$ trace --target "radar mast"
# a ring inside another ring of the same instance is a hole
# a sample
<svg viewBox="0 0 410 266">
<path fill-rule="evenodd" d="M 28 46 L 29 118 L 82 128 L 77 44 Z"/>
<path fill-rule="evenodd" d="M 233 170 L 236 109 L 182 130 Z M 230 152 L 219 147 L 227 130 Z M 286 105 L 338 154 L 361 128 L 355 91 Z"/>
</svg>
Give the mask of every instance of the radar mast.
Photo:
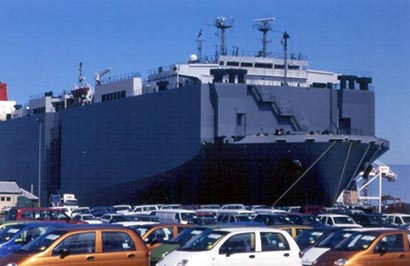
<svg viewBox="0 0 410 266">
<path fill-rule="evenodd" d="M 216 28 L 220 30 L 221 45 L 220 46 L 220 55 L 225 55 L 227 54 L 227 50 L 225 44 L 225 33 L 226 29 L 233 27 L 233 21 L 232 19 L 228 21 L 225 17 L 218 17 L 215 21 L 214 25 Z"/>
<path fill-rule="evenodd" d="M 272 31 L 272 28 L 270 22 L 275 20 L 274 16 L 269 18 L 255 19 L 255 27 L 256 27 L 258 31 L 262 32 L 262 46 L 261 57 L 266 57 L 267 53 L 266 55 L 267 38 L 266 40 L 267 33 L 268 31 Z"/>
<path fill-rule="evenodd" d="M 286 30 L 283 34 L 282 38 L 283 38 L 284 56 L 284 85 L 286 86 L 288 85 L 287 78 L 288 63 L 287 62 L 287 49 L 288 49 L 287 45 L 287 41 L 290 37 Z"/>
</svg>

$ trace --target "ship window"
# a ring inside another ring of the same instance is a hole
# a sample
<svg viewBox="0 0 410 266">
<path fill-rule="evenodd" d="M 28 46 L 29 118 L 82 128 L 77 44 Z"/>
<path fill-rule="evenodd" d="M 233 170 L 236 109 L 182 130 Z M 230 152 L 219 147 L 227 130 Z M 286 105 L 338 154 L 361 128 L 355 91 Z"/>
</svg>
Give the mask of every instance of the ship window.
<svg viewBox="0 0 410 266">
<path fill-rule="evenodd" d="M 253 63 L 247 62 L 242 62 L 241 65 L 243 67 L 252 67 L 253 65 Z"/>
<path fill-rule="evenodd" d="M 255 67 L 258 68 L 263 68 L 270 69 L 274 66 L 270 63 L 255 63 Z"/>
<path fill-rule="evenodd" d="M 277 69 L 284 69 L 284 65 L 277 65 L 275 64 L 274 68 Z"/>
<path fill-rule="evenodd" d="M 298 70 L 301 68 L 297 65 L 290 65 L 289 64 L 288 69 L 293 70 Z"/>
<path fill-rule="evenodd" d="M 235 62 L 231 61 L 232 62 L 227 62 L 227 66 L 239 66 L 239 62 Z"/>
<path fill-rule="evenodd" d="M 125 90 L 123 91 L 119 91 L 115 92 L 102 95 L 101 100 L 104 101 L 108 101 L 118 99 L 127 97 L 126 96 L 126 92 Z"/>
<path fill-rule="evenodd" d="M 220 61 L 219 65 L 223 66 L 224 65 L 224 61 Z"/>
</svg>

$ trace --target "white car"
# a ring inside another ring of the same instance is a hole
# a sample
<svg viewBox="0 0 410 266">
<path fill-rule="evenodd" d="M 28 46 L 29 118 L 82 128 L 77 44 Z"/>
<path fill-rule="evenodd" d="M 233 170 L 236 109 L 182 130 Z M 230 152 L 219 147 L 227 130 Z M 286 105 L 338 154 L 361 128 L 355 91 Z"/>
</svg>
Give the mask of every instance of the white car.
<svg viewBox="0 0 410 266">
<path fill-rule="evenodd" d="M 322 224 L 326 225 L 327 226 L 348 227 L 362 227 L 362 226 L 356 223 L 350 216 L 342 214 L 336 214 L 330 213 L 328 214 L 320 214 L 317 216 Z"/>
<path fill-rule="evenodd" d="M 282 230 L 266 227 L 223 227 L 211 230 L 207 230 L 189 241 L 183 246 L 163 257 L 156 266 L 174 266 L 178 265 L 182 266 L 197 265 L 216 265 L 220 266 L 231 265 L 254 265 L 265 266 L 274 264 L 276 266 L 301 266 L 301 261 L 299 254 L 299 248 L 296 243 L 288 233 Z"/>
<path fill-rule="evenodd" d="M 390 213 L 388 214 L 384 214 L 383 217 L 385 217 L 387 223 L 398 226 L 398 225 L 409 224 L 410 224 L 410 214 L 394 213 Z"/>
<path fill-rule="evenodd" d="M 80 220 L 86 222 L 84 223 L 93 224 L 102 224 L 103 222 L 91 214 L 77 214 L 72 218 L 75 220 Z"/>
</svg>

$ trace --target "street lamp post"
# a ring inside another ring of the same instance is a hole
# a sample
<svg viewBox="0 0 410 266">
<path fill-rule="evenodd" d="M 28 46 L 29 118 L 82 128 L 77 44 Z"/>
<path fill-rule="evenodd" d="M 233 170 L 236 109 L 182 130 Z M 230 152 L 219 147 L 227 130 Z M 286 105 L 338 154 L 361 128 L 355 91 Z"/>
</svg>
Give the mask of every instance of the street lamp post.
<svg viewBox="0 0 410 266">
<path fill-rule="evenodd" d="M 41 144 L 42 128 L 42 124 L 43 120 L 39 118 L 38 117 L 37 121 L 39 124 L 39 130 L 38 149 L 38 196 L 38 207 L 41 207 L 41 154 L 42 156 L 41 149 Z"/>
</svg>

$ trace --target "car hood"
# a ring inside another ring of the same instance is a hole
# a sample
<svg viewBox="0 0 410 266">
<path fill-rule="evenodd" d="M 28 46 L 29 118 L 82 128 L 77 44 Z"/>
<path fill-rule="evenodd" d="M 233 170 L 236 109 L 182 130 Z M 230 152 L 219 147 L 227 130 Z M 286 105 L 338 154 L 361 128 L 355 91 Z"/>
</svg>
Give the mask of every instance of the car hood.
<svg viewBox="0 0 410 266">
<path fill-rule="evenodd" d="M 151 251 L 151 259 L 153 259 L 157 261 L 161 259 L 162 255 L 167 252 L 168 253 L 178 248 L 180 246 L 177 244 L 167 244 L 165 243 L 155 248 Z"/>
<path fill-rule="evenodd" d="M 209 265 L 213 264 L 211 262 L 214 256 L 211 255 L 209 251 L 191 252 L 175 250 L 166 255 L 161 261 L 158 262 L 157 266 L 173 266 L 177 264 L 179 262 L 183 260 L 188 260 L 190 266 L 191 265 Z"/>
<path fill-rule="evenodd" d="M 310 265 L 318 258 L 324 253 L 331 249 L 329 248 L 323 248 L 317 247 L 313 247 L 308 249 L 303 253 L 302 260 L 302 264 L 305 265 Z"/>
<path fill-rule="evenodd" d="M 348 260 L 349 259 L 355 254 L 360 251 L 344 251 L 334 250 L 331 250 L 327 251 L 325 256 L 322 256 L 317 259 L 317 264 L 314 265 L 317 266 L 324 266 L 333 265 L 335 264 L 333 263 L 339 259 L 344 259 Z"/>
</svg>

